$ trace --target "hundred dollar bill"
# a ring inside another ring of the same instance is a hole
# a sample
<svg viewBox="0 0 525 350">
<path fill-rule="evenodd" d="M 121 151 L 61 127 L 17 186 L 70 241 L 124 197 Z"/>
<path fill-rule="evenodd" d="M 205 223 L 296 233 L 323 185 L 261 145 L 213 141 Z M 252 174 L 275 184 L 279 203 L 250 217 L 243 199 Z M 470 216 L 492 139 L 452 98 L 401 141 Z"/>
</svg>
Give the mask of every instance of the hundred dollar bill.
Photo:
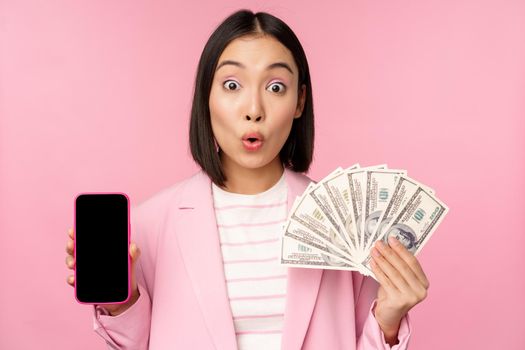
<svg viewBox="0 0 525 350">
<path fill-rule="evenodd" d="M 355 237 L 357 237 L 357 259 L 361 261 L 363 249 L 362 230 L 363 227 L 362 222 L 364 221 L 362 216 L 363 204 L 363 198 L 365 194 L 365 176 L 367 170 L 381 169 L 385 169 L 387 165 L 380 165 L 358 169 L 360 170 L 351 171 L 347 173 L 350 198 L 350 206 L 349 204 L 351 218 L 346 221 L 350 222 L 354 228 L 350 228 L 355 231 Z"/>
<path fill-rule="evenodd" d="M 333 245 L 340 249 L 349 260 L 352 260 L 352 256 L 350 248 L 348 244 L 340 235 L 336 227 L 334 227 L 323 211 L 319 208 L 315 200 L 309 194 L 310 190 L 315 187 L 315 183 L 310 183 L 304 193 L 300 197 L 296 199 L 294 206 L 290 211 L 290 216 L 289 220 L 296 221 L 313 233 L 325 241 L 331 241 Z"/>
<path fill-rule="evenodd" d="M 280 264 L 293 267 L 330 269 L 337 270 L 357 271 L 356 267 L 336 258 L 324 254 L 311 247 L 304 244 L 290 237 L 282 235 L 281 240 L 281 255 Z"/>
<path fill-rule="evenodd" d="M 348 245 L 351 252 L 353 255 L 356 249 L 355 236 L 348 233 L 344 220 L 348 217 L 348 208 L 345 202 L 345 197 L 349 196 L 346 176 L 346 172 L 351 170 L 358 169 L 359 165 L 356 164 L 344 170 L 339 167 L 340 171 L 333 172 L 317 183 L 317 185 L 311 189 L 309 195 L 313 197 L 317 204 L 337 231 L 339 235 Z"/>
<path fill-rule="evenodd" d="M 310 247 L 315 248 L 315 250 L 333 258 L 346 262 L 346 263 L 354 266 L 357 265 L 345 256 L 345 252 L 338 248 L 334 243 L 338 238 L 336 237 L 332 237 L 328 240 L 324 239 L 312 232 L 306 227 L 294 220 L 289 220 L 284 230 L 284 236 L 292 238 Z"/>
<path fill-rule="evenodd" d="M 387 164 L 363 168 L 357 164 L 345 169 L 339 167 L 319 182 L 311 182 L 301 196 L 297 196 L 282 228 L 281 243 L 281 264 L 289 266 L 357 271 L 377 280 L 370 268 L 370 251 L 374 242 L 379 239 L 387 243 L 388 236 L 395 236 L 415 255 L 420 251 L 448 212 L 448 208 L 436 198 L 433 190 L 407 176 L 407 171 L 399 169 L 387 169 Z"/>
<path fill-rule="evenodd" d="M 372 236 L 379 221 L 381 215 L 389 201 L 395 188 L 395 185 L 398 180 L 400 175 L 405 175 L 407 174 L 406 170 L 386 169 L 366 170 L 366 189 L 363 198 L 364 207 L 363 210 L 363 219 L 361 232 L 363 233 L 363 248 L 366 252 L 371 242 Z"/>
<path fill-rule="evenodd" d="M 387 226 L 382 231 L 378 238 L 388 244 L 388 239 L 391 235 L 398 239 L 412 254 L 417 255 L 421 250 L 448 212 L 448 207 L 425 188 L 421 186 L 417 186 L 413 192 L 409 199 L 395 215 L 391 217 Z M 369 264 L 371 257 L 369 256 L 363 264 L 365 268 L 370 270 Z"/>
<path fill-rule="evenodd" d="M 424 185 L 405 175 L 400 175 L 398 180 L 396 183 L 390 199 L 378 220 L 378 224 L 376 224 L 368 245 L 365 250 L 369 254 L 373 243 L 378 240 L 379 236 L 382 236 L 393 217 L 399 213 L 414 193 L 418 187 L 424 187 Z M 430 189 L 429 193 L 433 193 Z"/>
<path fill-rule="evenodd" d="M 416 256 L 421 250 L 448 212 L 449 208 L 444 203 L 420 186 L 405 207 L 394 219 L 386 230 L 384 237 L 378 238 L 387 241 L 388 237 L 393 236 L 397 238 L 407 249 Z"/>
</svg>

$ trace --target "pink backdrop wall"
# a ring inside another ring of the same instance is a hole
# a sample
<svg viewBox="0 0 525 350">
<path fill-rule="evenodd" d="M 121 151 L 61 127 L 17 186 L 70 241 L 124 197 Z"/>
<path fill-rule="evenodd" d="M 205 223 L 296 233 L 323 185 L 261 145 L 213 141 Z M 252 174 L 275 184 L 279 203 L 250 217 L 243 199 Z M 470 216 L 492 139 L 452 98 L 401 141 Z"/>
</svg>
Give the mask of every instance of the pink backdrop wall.
<svg viewBox="0 0 525 350">
<path fill-rule="evenodd" d="M 92 331 L 91 308 L 75 303 L 73 288 L 66 284 L 65 247 L 68 227 L 73 226 L 73 198 L 80 191 L 125 191 L 135 204 L 197 170 L 188 153 L 187 129 L 193 81 L 199 55 L 209 35 L 222 19 L 240 7 L 271 12 L 287 21 L 301 39 L 309 59 L 313 82 L 317 133 L 315 157 L 310 176 L 319 180 L 337 166 L 383 164 L 407 169 L 410 175 L 435 189 L 452 210 L 419 257 L 431 283 L 428 298 L 412 310 L 413 327 L 412 349 L 522 349 L 525 339 L 524 219 L 525 189 L 525 3 L 521 1 L 339 1 L 335 2 L 273 1 L 186 2 L 166 1 L 58 1 L 4 0 L 0 2 L 0 274 L 0 349 L 76 349 L 106 349 L 103 340 Z"/>
</svg>

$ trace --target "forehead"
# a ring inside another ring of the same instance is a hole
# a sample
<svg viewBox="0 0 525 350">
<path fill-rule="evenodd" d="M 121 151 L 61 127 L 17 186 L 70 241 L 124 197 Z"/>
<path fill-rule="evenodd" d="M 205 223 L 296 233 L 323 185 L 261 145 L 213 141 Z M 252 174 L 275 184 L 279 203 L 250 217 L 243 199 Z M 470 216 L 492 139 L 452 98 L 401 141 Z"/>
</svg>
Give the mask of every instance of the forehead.
<svg viewBox="0 0 525 350">
<path fill-rule="evenodd" d="M 230 60 L 237 61 L 245 65 L 247 69 L 264 70 L 270 64 L 277 62 L 285 62 L 291 67 L 295 75 L 297 75 L 297 68 L 292 54 L 289 49 L 272 36 L 267 35 L 261 36 L 262 35 L 255 36 L 251 35 L 237 38 L 230 42 L 226 47 L 219 58 L 218 64 L 226 60 Z"/>
</svg>

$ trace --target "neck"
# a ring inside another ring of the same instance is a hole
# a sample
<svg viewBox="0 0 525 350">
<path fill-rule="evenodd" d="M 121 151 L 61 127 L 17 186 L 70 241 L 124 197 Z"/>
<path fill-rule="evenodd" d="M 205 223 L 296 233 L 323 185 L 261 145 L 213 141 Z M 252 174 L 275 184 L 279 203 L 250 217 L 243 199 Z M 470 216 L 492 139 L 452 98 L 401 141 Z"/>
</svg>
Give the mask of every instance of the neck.
<svg viewBox="0 0 525 350">
<path fill-rule="evenodd" d="M 282 175 L 284 170 L 284 168 L 280 161 L 279 156 L 277 156 L 272 162 L 261 168 L 250 169 L 232 165 L 227 163 L 223 163 L 223 167 L 227 180 L 223 189 L 229 192 L 244 194 L 255 194 L 263 192 L 275 185 Z"/>
</svg>

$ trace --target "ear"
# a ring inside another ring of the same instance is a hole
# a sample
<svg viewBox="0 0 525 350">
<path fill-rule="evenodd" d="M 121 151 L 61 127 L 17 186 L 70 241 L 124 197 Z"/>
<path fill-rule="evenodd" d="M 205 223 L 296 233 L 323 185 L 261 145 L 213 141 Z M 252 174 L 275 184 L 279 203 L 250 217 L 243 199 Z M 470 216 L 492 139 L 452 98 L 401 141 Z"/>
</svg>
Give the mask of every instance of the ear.
<svg viewBox="0 0 525 350">
<path fill-rule="evenodd" d="M 306 96 L 306 86 L 304 83 L 301 87 L 301 91 L 299 95 L 297 106 L 295 114 L 294 119 L 301 117 L 304 107 Z"/>
</svg>

